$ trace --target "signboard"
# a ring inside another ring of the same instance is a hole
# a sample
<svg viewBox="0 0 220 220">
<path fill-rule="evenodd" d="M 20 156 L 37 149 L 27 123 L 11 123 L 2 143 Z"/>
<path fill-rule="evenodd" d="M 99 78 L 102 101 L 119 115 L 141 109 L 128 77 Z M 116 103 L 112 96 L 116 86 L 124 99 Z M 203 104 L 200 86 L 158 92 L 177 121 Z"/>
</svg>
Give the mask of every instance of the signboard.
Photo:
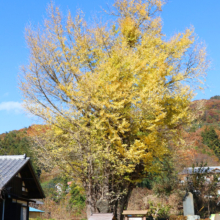
<svg viewBox="0 0 220 220">
<path fill-rule="evenodd" d="M 128 220 L 142 220 L 144 218 L 140 217 L 128 217 Z"/>
</svg>

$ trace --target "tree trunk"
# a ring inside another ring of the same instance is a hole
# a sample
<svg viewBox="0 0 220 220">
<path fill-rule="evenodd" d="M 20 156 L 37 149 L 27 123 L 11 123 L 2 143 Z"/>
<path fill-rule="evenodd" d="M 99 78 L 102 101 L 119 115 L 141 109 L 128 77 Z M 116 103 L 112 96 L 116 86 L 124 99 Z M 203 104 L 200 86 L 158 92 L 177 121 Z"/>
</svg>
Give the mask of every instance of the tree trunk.
<svg viewBox="0 0 220 220">
<path fill-rule="evenodd" d="M 114 214 L 117 220 L 123 220 L 123 214 L 122 216 L 123 210 L 126 210 L 127 208 L 129 199 L 131 195 L 131 193 L 134 187 L 132 187 L 134 186 L 130 187 L 127 189 L 127 193 L 124 195 L 123 195 L 121 199 L 117 201 L 114 207 L 115 207 L 114 212 Z"/>
<path fill-rule="evenodd" d="M 109 205 L 109 212 L 113 212 L 117 220 L 122 220 L 123 218 L 122 214 L 123 210 L 127 209 L 128 202 L 133 188 L 134 188 L 134 185 L 130 183 L 126 182 L 125 181 L 123 185 L 121 182 L 119 189 L 118 187 L 114 192 L 117 198 L 120 198 L 112 202 L 113 198 L 107 194 L 107 195 L 104 194 L 108 193 L 109 186 L 105 180 L 103 183 L 102 181 L 101 187 L 94 187 L 95 183 L 91 184 L 84 184 L 84 185 L 86 192 L 86 204 L 87 220 L 94 213 L 98 213 L 97 209 L 96 204 L 99 199 L 104 199 L 108 201 Z M 125 191 L 127 192 L 125 194 L 124 190 Z M 99 188 L 99 190 L 96 189 Z"/>
<path fill-rule="evenodd" d="M 86 190 L 86 207 L 87 219 L 89 219 L 89 218 L 93 213 L 97 213 L 96 206 L 96 200 L 94 199 L 94 195 L 92 195 L 92 191 L 88 190 Z"/>
<path fill-rule="evenodd" d="M 95 212 L 93 207 L 88 203 L 86 203 L 86 208 L 87 218 L 88 220 L 90 216 Z"/>
</svg>

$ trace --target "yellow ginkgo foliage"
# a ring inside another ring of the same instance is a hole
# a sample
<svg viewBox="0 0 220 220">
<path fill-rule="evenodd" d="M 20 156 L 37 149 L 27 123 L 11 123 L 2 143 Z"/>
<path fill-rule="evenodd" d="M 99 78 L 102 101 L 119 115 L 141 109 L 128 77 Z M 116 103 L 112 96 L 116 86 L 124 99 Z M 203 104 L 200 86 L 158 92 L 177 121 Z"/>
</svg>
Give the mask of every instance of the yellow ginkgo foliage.
<svg viewBox="0 0 220 220">
<path fill-rule="evenodd" d="M 83 186 L 86 192 L 87 200 L 87 214 L 97 211 L 96 203 L 100 198 L 109 201 L 109 207 L 119 219 L 122 211 L 126 206 L 129 195 L 136 182 L 147 176 L 149 172 L 156 172 L 160 169 L 155 161 L 162 161 L 164 156 L 169 154 L 169 145 L 178 143 L 181 128 L 191 122 L 195 117 L 188 107 L 194 95 L 195 90 L 199 88 L 207 69 L 207 64 L 205 48 L 195 43 L 193 29 L 187 29 L 182 33 L 178 33 L 168 40 L 162 32 L 161 18 L 157 15 L 163 4 L 163 0 L 116 0 L 110 13 L 113 19 L 103 24 L 99 23 L 87 24 L 81 12 L 73 19 L 69 13 L 67 20 L 63 19 L 58 9 L 51 5 L 49 13 L 49 19 L 45 21 L 45 27 L 35 30 L 31 27 L 27 28 L 26 37 L 30 52 L 29 64 L 23 68 L 23 73 L 20 77 L 20 85 L 24 98 L 25 108 L 30 112 L 42 118 L 51 128 L 38 141 L 38 146 L 41 152 L 42 161 L 58 165 L 79 184 Z"/>
</svg>

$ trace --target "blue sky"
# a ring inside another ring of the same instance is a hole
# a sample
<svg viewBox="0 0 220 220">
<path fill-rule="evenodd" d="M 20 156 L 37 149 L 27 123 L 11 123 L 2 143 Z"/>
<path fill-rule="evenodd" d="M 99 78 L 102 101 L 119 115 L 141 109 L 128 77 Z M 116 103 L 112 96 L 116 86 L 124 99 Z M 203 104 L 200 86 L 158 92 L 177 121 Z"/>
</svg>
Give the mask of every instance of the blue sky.
<svg viewBox="0 0 220 220">
<path fill-rule="evenodd" d="M 0 122 L 0 133 L 11 131 L 27 127 L 34 123 L 40 123 L 39 119 L 32 117 L 24 112 L 21 106 L 22 100 L 21 94 L 18 88 L 18 74 L 20 66 L 28 63 L 28 52 L 25 41 L 24 34 L 25 27 L 30 23 L 37 25 L 43 23 L 43 19 L 46 15 L 46 8 L 50 1 L 44 0 L 11 0 L 9 1 L 0 1 L 0 26 L 1 30 L 0 39 Z M 212 67 L 207 76 L 206 84 L 208 87 L 204 93 L 199 92 L 195 99 L 207 99 L 215 95 L 220 95 L 219 87 L 220 79 L 220 21 L 220 15 L 219 11 L 220 5 L 220 0 L 169 0 L 169 2 L 165 5 L 161 14 L 164 26 L 163 31 L 167 36 L 171 36 L 176 33 L 184 31 L 187 27 L 194 26 L 196 34 L 198 35 L 200 40 L 206 43 L 209 57 L 212 62 Z M 69 9 L 73 14 L 79 8 L 83 10 L 86 14 L 86 20 L 96 12 L 101 12 L 101 7 L 106 8 L 106 2 L 110 5 L 113 3 L 113 0 L 82 0 L 78 1 L 70 0 L 54 0 L 55 4 L 59 6 L 65 15 Z"/>
</svg>

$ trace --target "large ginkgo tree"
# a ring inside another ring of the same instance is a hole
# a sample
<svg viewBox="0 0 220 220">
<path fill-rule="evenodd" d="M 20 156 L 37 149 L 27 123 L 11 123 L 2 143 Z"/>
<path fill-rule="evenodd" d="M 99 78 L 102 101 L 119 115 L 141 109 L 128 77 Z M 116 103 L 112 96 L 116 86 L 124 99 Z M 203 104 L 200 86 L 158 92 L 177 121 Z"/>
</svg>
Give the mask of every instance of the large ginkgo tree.
<svg viewBox="0 0 220 220">
<path fill-rule="evenodd" d="M 80 11 L 74 19 L 70 13 L 65 20 L 58 9 L 51 5 L 49 11 L 49 18 L 45 20 L 44 26 L 38 28 L 28 27 L 26 31 L 26 37 L 30 52 L 29 64 L 23 67 L 20 77 L 20 85 L 23 95 L 25 108 L 33 114 L 42 118 L 49 126 L 37 141 L 38 150 L 41 156 L 41 161 L 51 165 L 55 164 L 59 166 L 80 185 L 86 190 L 87 216 L 97 211 L 97 201 L 101 199 L 108 202 L 110 211 L 114 213 L 118 220 L 122 219 L 121 214 L 126 205 L 130 194 L 137 182 L 150 173 L 159 172 L 160 168 L 159 163 L 167 155 L 171 153 L 169 146 L 182 147 L 179 143 L 182 127 L 189 124 L 195 118 L 189 107 L 196 90 L 201 87 L 208 65 L 205 48 L 201 45 L 195 42 L 195 35 L 192 29 L 186 29 L 184 33 L 179 33 L 168 39 L 162 32 L 162 24 L 159 13 L 163 4 L 163 0 L 116 0 L 107 15 L 103 17 L 107 20 L 102 22 L 97 19 L 88 24 Z"/>
</svg>

